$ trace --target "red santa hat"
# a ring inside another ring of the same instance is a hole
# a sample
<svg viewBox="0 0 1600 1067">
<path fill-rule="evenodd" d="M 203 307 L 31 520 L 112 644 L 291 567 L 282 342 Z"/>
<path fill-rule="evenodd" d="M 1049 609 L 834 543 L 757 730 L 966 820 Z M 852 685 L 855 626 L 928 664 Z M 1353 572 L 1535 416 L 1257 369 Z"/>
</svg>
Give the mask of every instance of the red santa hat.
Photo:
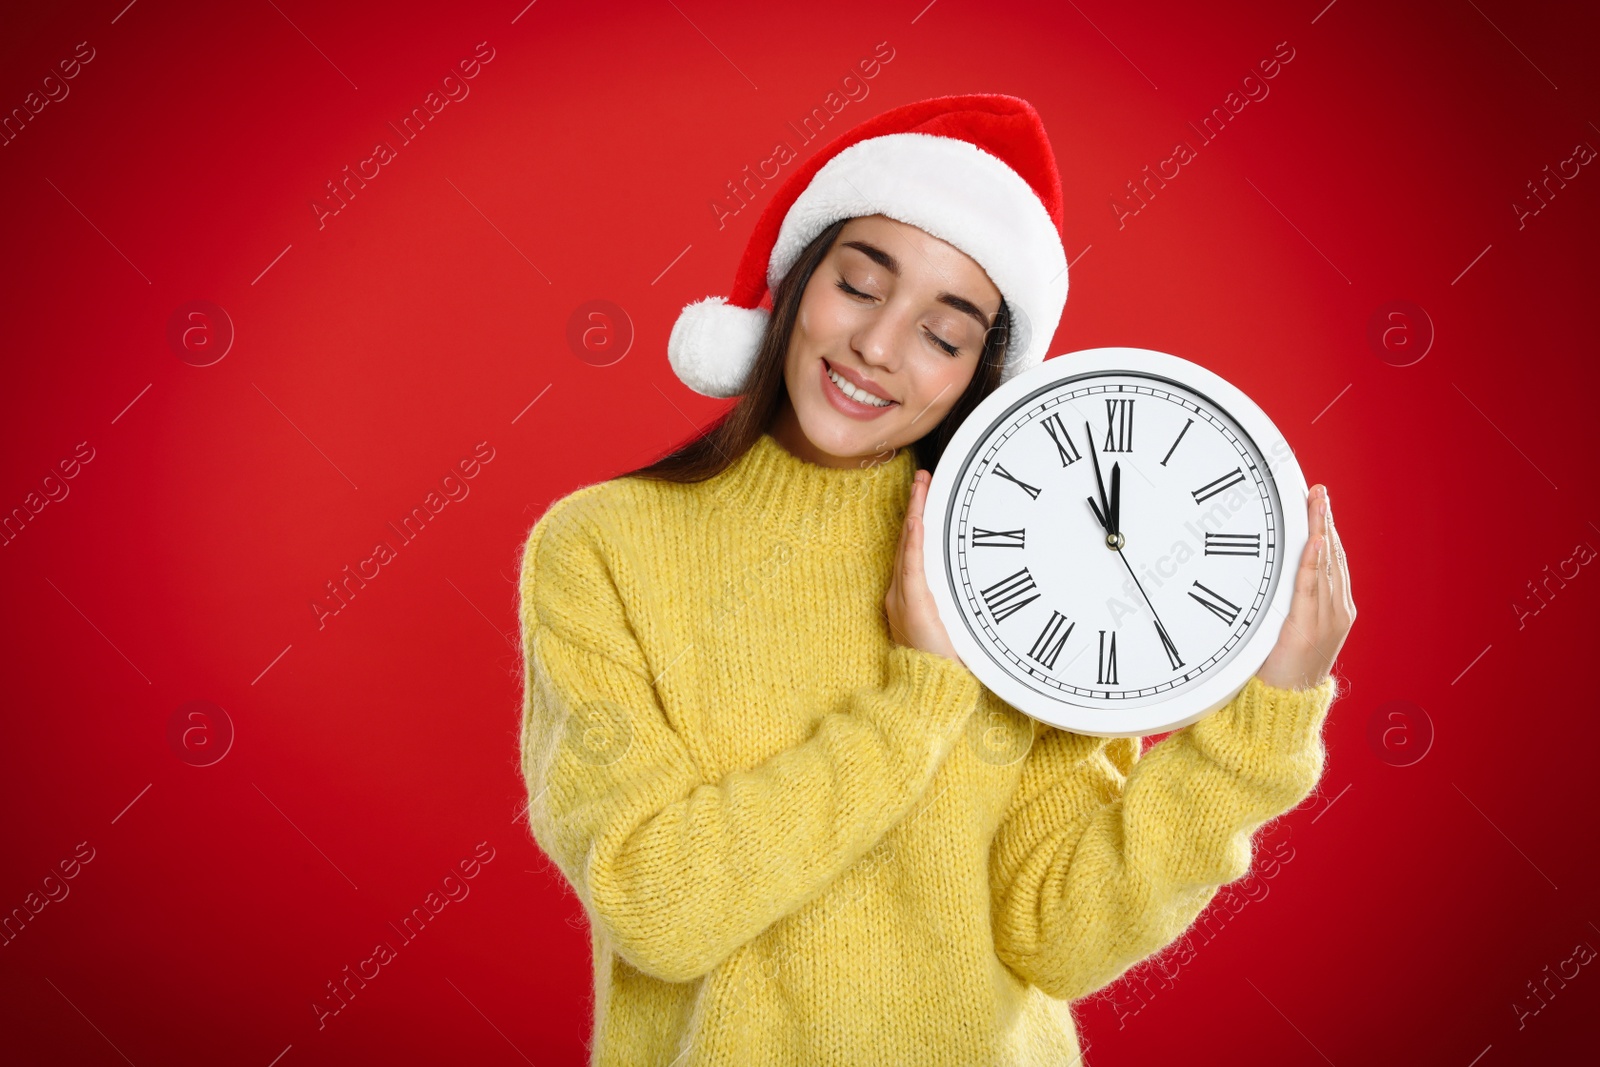
<svg viewBox="0 0 1600 1067">
<path fill-rule="evenodd" d="M 710 296 L 685 306 L 673 326 L 667 348 L 673 372 L 693 391 L 720 399 L 742 393 L 770 313 L 771 295 L 807 244 L 838 219 L 880 214 L 917 227 L 963 251 L 983 268 L 1006 302 L 1011 321 L 1002 382 L 1043 361 L 1069 290 L 1062 237 L 1062 197 L 1056 161 L 1039 115 L 1027 101 L 1004 94 L 968 94 L 922 100 L 884 112 L 838 137 L 787 177 L 763 210 L 744 250 L 729 297 Z"/>
</svg>

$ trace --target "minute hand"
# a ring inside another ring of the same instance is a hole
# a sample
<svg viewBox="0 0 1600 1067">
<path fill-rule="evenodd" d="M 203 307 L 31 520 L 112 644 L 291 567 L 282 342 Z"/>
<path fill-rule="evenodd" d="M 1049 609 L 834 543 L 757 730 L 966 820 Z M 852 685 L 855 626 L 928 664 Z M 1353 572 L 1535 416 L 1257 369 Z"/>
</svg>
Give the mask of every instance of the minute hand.
<svg viewBox="0 0 1600 1067">
<path fill-rule="evenodd" d="M 1170 654 L 1176 659 L 1178 655 L 1164 626 L 1159 618 L 1159 614 L 1154 607 L 1122 549 L 1118 547 L 1117 552 L 1127 568 L 1135 584 L 1152 613 L 1155 625 L 1162 640 L 1168 646 Z"/>
<path fill-rule="evenodd" d="M 1116 531 L 1114 527 L 1113 507 L 1108 500 L 1098 461 L 1098 457 L 1093 444 L 1093 434 L 1088 421 L 1085 421 L 1085 431 L 1094 468 L 1097 486 L 1100 498 L 1100 505 L 1096 506 L 1093 498 L 1088 498 L 1097 518 L 1106 532 L 1109 540 L 1114 538 Z M 1116 484 L 1114 471 L 1114 485 Z"/>
<path fill-rule="evenodd" d="M 1109 507 L 1110 533 L 1114 539 L 1120 532 L 1120 462 L 1115 462 L 1113 466 L 1111 478 L 1111 487 Z"/>
</svg>

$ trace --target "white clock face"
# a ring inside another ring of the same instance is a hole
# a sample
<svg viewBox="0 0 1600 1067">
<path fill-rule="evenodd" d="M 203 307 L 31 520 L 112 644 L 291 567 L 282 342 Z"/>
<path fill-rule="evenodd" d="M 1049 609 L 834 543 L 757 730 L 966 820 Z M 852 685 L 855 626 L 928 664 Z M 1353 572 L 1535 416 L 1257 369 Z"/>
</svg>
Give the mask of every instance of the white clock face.
<svg viewBox="0 0 1600 1067">
<path fill-rule="evenodd" d="M 1011 693 L 1032 692 L 1031 711 L 1051 701 L 1106 713 L 1095 720 L 1103 732 L 1114 732 L 1116 711 L 1175 701 L 1224 675 L 1242 684 L 1268 651 L 1253 640 L 1272 620 L 1287 545 L 1284 507 L 1267 457 L 1234 415 L 1198 389 L 1161 375 L 1109 369 L 1066 377 L 1067 364 L 1055 372 L 1058 378 L 1000 408 L 981 407 L 961 430 L 961 451 L 942 460 L 941 514 L 928 513 L 929 525 L 940 533 L 945 602 L 952 602 L 966 638 L 959 647 L 989 662 L 969 665 L 987 681 L 1002 673 Z M 1242 674 L 1224 669 L 1248 645 L 1258 650 Z"/>
</svg>

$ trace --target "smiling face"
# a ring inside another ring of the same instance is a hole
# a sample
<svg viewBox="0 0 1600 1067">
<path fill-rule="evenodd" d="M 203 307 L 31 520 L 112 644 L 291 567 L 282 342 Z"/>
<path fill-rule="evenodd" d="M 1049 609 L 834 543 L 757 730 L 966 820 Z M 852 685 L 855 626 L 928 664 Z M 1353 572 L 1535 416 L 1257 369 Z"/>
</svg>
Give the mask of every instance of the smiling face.
<svg viewBox="0 0 1600 1067">
<path fill-rule="evenodd" d="M 1002 295 L 981 267 L 960 250 L 920 229 L 879 215 L 850 219 L 810 278 L 798 309 L 785 360 L 786 394 L 770 432 L 791 453 L 825 467 L 851 467 L 886 450 L 908 446 L 932 431 L 956 404 L 975 375 L 988 331 L 998 312 Z"/>
</svg>

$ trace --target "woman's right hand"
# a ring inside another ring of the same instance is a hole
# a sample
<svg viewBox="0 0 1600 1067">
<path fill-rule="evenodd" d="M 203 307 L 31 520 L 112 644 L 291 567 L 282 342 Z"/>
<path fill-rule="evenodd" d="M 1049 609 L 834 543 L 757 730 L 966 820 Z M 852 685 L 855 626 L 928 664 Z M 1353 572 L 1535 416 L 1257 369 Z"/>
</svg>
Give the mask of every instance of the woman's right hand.
<svg viewBox="0 0 1600 1067">
<path fill-rule="evenodd" d="M 885 607 L 892 638 L 898 644 L 945 656 L 959 663 L 963 662 L 950 641 L 925 578 L 923 558 L 923 511 L 931 475 L 923 470 L 917 470 L 902 529 L 890 583 L 885 599 Z"/>
</svg>

